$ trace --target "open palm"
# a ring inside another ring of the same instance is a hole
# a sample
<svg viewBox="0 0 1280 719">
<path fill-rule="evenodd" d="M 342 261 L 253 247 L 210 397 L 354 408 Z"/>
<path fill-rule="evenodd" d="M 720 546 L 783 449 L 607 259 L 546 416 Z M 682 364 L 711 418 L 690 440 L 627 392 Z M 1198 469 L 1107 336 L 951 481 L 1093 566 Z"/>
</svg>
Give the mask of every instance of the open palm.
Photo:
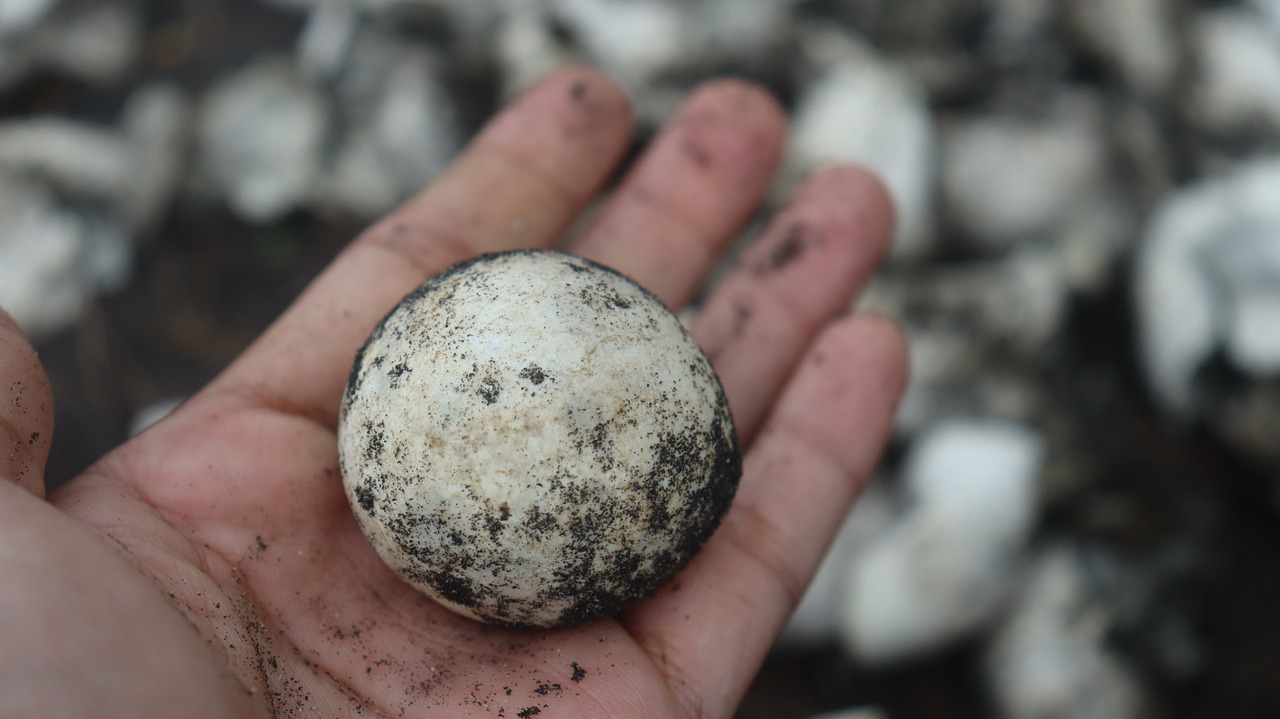
<svg viewBox="0 0 1280 719">
<path fill-rule="evenodd" d="M 44 375 L 22 333 L 0 312 L 0 384 L 9 392 L 0 410 L 0 479 L 0 552 L 0 716 L 715 716 L 729 716 L 796 602 L 844 513 L 879 455 L 903 380 L 904 349 L 897 333 L 881 319 L 841 313 L 884 249 L 890 225 L 889 203 L 876 181 L 853 168 L 827 168 L 805 183 L 700 312 L 692 330 L 721 375 L 747 455 L 740 492 L 722 526 L 692 563 L 671 582 L 617 617 L 545 633 L 499 629 L 458 617 L 415 592 L 383 566 L 356 526 L 341 488 L 334 431 L 339 398 L 355 351 L 384 312 L 427 277 L 474 253 L 553 244 L 605 182 L 629 145 L 626 99 L 610 81 L 582 68 L 551 76 L 492 121 L 448 172 L 418 197 L 360 236 L 239 361 L 167 419 L 113 452 L 46 502 L 41 478 L 53 418 Z M 738 82 L 716 82 L 691 98 L 568 249 L 626 272 L 676 309 L 692 298 L 716 257 L 752 215 L 777 163 L 784 119 L 764 93 Z"/>
</svg>

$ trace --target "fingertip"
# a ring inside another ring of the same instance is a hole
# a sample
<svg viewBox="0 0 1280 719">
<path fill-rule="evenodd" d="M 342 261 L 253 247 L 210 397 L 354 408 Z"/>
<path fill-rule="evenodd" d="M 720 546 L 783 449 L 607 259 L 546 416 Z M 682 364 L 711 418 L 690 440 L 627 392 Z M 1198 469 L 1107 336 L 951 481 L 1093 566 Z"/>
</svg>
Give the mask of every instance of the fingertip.
<svg viewBox="0 0 1280 719">
<path fill-rule="evenodd" d="M 595 111 L 627 123 L 632 120 L 632 107 L 630 98 L 626 90 L 616 79 L 605 73 L 585 65 L 569 65 L 552 72 L 535 87 L 535 92 L 556 93 L 566 93 L 571 101 L 591 108 Z"/>
<path fill-rule="evenodd" d="M 821 363 L 822 358 L 832 356 L 841 357 L 864 368 L 873 368 L 882 374 L 885 389 L 895 397 L 901 394 L 906 384 L 910 350 L 908 339 L 899 325 L 889 317 L 871 312 L 848 313 L 836 320 L 824 330 L 810 353 L 809 361 Z"/>
<path fill-rule="evenodd" d="M 874 171 L 864 166 L 851 163 L 836 162 L 820 165 L 814 168 L 804 182 L 811 182 L 818 181 L 827 183 L 853 191 L 871 191 L 883 196 L 883 200 L 890 201 L 889 194 L 878 174 Z"/>
<path fill-rule="evenodd" d="M 501 112 L 482 130 L 473 146 L 497 147 L 565 182 L 572 193 L 579 194 L 594 191 L 601 181 L 600 168 L 611 169 L 629 146 L 632 129 L 632 115 L 630 99 L 622 86 L 605 74 L 584 66 L 570 66 L 554 71 L 528 89 Z M 583 163 L 582 158 L 593 158 L 593 162 Z"/>
<path fill-rule="evenodd" d="M 698 165 L 708 166 L 720 163 L 742 162 L 745 175 L 761 180 L 761 188 L 772 175 L 780 160 L 787 122 L 785 112 L 779 102 L 762 87 L 740 79 L 726 78 L 707 81 L 698 86 L 682 106 L 672 124 L 685 126 L 683 145 L 687 156 Z"/>
<path fill-rule="evenodd" d="M 756 125 L 763 131 L 775 132 L 780 136 L 785 130 L 787 122 L 785 111 L 779 101 L 768 91 L 760 85 L 737 78 L 720 78 L 704 82 L 695 89 L 686 106 L 691 108 L 704 107 L 717 109 L 741 122 Z"/>
<path fill-rule="evenodd" d="M 893 197 L 879 175 L 870 169 L 858 165 L 839 163 L 816 167 L 795 190 L 791 199 L 791 204 L 798 204 L 815 196 L 819 204 L 844 213 L 847 221 L 860 228 L 856 235 L 860 241 L 873 251 L 876 263 L 887 254 L 893 236 L 897 212 Z"/>
<path fill-rule="evenodd" d="M 511 105 L 518 105 L 531 102 L 560 101 L 568 100 L 571 107 L 584 108 L 615 119 L 629 121 L 631 117 L 631 104 L 629 96 L 621 84 L 609 75 L 584 65 L 569 65 L 553 70 L 533 84 L 515 99 Z"/>
<path fill-rule="evenodd" d="M 859 311 L 847 314 L 837 322 L 842 328 L 834 335 L 846 342 L 858 342 L 868 344 L 870 351 L 883 356 L 893 364 L 906 364 L 909 354 L 909 345 L 907 337 L 898 323 L 889 317 L 880 313 Z"/>
</svg>

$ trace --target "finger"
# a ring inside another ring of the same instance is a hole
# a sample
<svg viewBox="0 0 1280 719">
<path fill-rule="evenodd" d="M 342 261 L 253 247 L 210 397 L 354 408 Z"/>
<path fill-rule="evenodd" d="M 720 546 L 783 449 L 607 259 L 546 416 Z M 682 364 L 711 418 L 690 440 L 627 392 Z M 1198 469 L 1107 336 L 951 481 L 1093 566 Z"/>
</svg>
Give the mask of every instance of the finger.
<svg viewBox="0 0 1280 719">
<path fill-rule="evenodd" d="M 764 415 L 818 331 L 835 314 L 844 311 L 887 248 L 891 234 L 892 204 L 882 185 L 870 173 L 850 167 L 832 167 L 819 172 L 804 183 L 772 222 L 761 240 L 748 250 L 739 266 L 711 298 L 693 325 L 693 334 L 714 364 L 730 402 L 741 443 L 747 447 Z"/>
<path fill-rule="evenodd" d="M 843 319 L 825 332 L 801 365 L 746 460 L 741 488 L 723 524 L 679 577 L 624 616 L 624 622 L 664 671 L 694 716 L 729 716 L 801 596 L 854 497 L 872 471 L 890 430 L 892 413 L 905 381 L 905 343 L 889 322 L 865 315 Z"/>
<path fill-rule="evenodd" d="M 0 309 L 0 386 L 5 390 L 0 405 L 0 481 L 9 480 L 40 497 L 45 497 L 44 473 L 53 430 L 54 406 L 51 389 L 46 375 L 34 349 L 19 326 L 6 312 Z"/>
<path fill-rule="evenodd" d="M 763 91 L 745 82 L 726 80 L 705 84 L 688 100 L 627 177 L 574 247 L 573 252 L 623 271 L 675 309 L 685 303 L 695 291 L 717 255 L 748 220 L 761 199 L 778 164 L 785 127 L 783 112 L 775 100 Z"/>
<path fill-rule="evenodd" d="M 608 176 L 628 145 L 631 119 L 625 95 L 614 82 L 590 70 L 575 68 L 554 74 L 490 122 L 453 165 L 425 191 L 357 239 L 304 293 L 289 311 L 210 387 L 212 391 L 240 393 L 253 400 L 333 427 L 343 386 L 355 353 L 376 323 L 401 298 L 427 278 L 458 261 L 483 252 L 551 245 Z"/>
</svg>

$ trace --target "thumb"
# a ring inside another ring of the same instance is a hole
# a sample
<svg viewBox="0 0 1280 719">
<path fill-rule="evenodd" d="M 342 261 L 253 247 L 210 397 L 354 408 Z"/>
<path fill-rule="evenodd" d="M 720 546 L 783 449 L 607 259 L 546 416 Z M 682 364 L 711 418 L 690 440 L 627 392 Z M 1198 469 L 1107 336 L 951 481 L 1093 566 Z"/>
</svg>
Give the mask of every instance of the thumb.
<svg viewBox="0 0 1280 719">
<path fill-rule="evenodd" d="M 40 497 L 45 495 L 44 473 L 53 430 L 54 406 L 49 382 L 35 351 L 21 329 L 7 313 L 0 309 L 0 481 L 11 481 Z"/>
</svg>

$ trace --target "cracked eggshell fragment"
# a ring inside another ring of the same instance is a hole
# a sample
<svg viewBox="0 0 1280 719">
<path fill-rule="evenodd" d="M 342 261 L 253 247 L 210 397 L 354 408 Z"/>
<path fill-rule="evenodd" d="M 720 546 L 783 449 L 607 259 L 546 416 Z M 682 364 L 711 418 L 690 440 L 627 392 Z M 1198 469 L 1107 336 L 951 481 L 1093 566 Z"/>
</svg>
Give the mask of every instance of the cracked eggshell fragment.
<svg viewBox="0 0 1280 719">
<path fill-rule="evenodd" d="M 384 319 L 355 360 L 340 412 L 339 447 L 345 488 L 357 520 L 381 558 L 407 582 L 460 614 L 495 624 L 524 627 L 564 626 L 609 614 L 660 585 L 682 567 L 710 536 L 730 504 L 741 472 L 741 460 L 727 401 L 709 361 L 662 302 L 622 275 L 585 260 L 553 252 L 523 251 L 488 255 L 460 264 L 422 285 Z"/>
<path fill-rule="evenodd" d="M 1280 304 L 1280 175 L 1280 155 L 1248 162 L 1221 176 L 1205 178 L 1166 197 L 1152 213 L 1134 262 L 1133 289 L 1144 374 L 1158 403 L 1172 417 L 1186 421 L 1199 416 L 1203 399 L 1196 375 L 1219 349 L 1233 366 L 1258 381 L 1280 372 L 1280 344 L 1275 338 L 1280 325 L 1272 314 Z"/>
</svg>

